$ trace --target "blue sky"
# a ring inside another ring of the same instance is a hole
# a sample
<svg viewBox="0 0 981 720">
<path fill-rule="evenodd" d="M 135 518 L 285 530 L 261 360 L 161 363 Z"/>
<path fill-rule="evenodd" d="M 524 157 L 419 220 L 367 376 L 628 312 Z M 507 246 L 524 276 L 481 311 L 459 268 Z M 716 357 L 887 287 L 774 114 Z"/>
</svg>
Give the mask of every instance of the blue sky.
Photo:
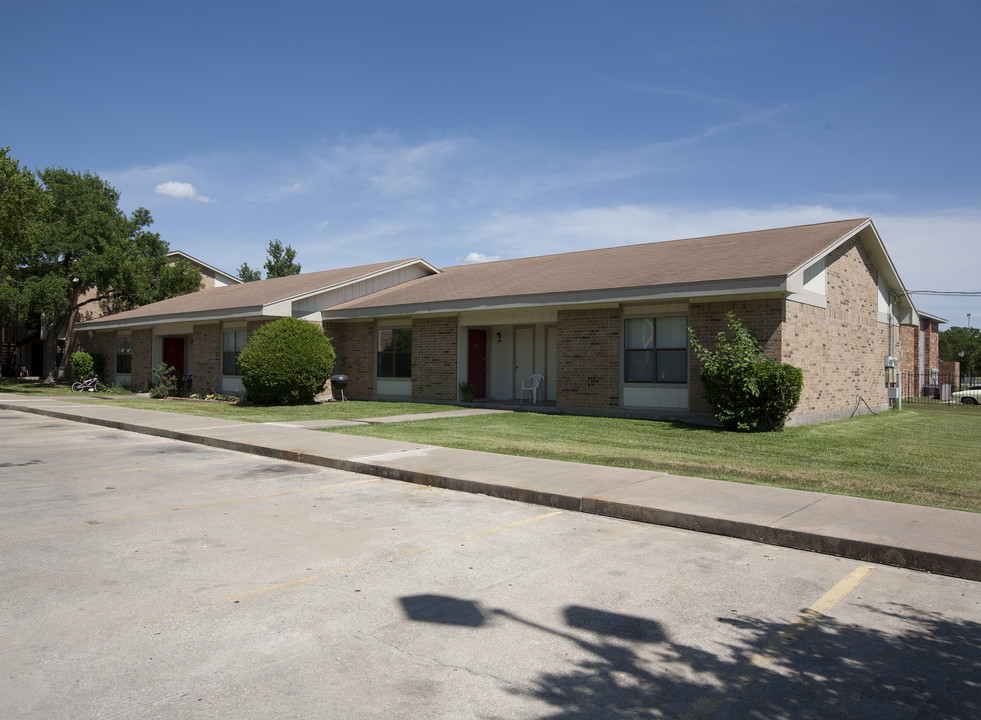
<svg viewBox="0 0 981 720">
<path fill-rule="evenodd" d="M 121 191 L 124 211 L 146 206 L 169 245 L 232 273 L 244 262 L 261 268 L 270 239 L 292 245 L 305 271 L 421 256 L 437 266 L 866 216 L 872 217 L 908 290 L 981 291 L 981 91 L 981 4 L 971 0 L 750 0 L 671 2 L 656 0 L 423 0 L 336 2 L 54 2 L 9 4 L 2 13 L 4 73 L 0 142 L 28 167 L 58 166 L 97 172 Z M 981 306 L 981 298 L 913 295 L 918 308 L 960 325 Z"/>
</svg>

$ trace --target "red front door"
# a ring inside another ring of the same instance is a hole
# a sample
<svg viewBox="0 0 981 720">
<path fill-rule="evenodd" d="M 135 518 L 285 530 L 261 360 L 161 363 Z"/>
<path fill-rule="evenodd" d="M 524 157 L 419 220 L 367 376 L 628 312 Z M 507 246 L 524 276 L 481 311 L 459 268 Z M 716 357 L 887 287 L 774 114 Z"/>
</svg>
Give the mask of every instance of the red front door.
<svg viewBox="0 0 981 720">
<path fill-rule="evenodd" d="M 477 387 L 474 397 L 481 398 L 486 397 L 487 351 L 487 330 L 471 329 L 468 332 L 468 383 Z"/>
<path fill-rule="evenodd" d="M 162 357 L 163 363 L 174 368 L 178 376 L 182 376 L 185 374 L 184 357 L 184 338 L 164 338 Z"/>
</svg>

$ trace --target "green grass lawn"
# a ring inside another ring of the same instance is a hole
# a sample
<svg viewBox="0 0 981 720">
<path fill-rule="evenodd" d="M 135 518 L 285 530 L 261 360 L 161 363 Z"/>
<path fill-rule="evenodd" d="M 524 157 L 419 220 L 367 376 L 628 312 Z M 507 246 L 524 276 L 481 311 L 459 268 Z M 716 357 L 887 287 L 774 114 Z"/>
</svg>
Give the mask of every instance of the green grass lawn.
<svg viewBox="0 0 981 720">
<path fill-rule="evenodd" d="M 47 385 L 37 382 L 24 382 L 4 380 L 0 383 L 0 391 L 32 396 L 55 397 L 60 400 L 88 403 L 99 403 L 130 408 L 253 422 L 279 422 L 334 419 L 347 420 L 431 412 L 455 408 L 444 405 L 422 403 L 346 401 L 296 406 L 258 406 L 174 399 L 152 399 L 138 396 L 123 390 L 115 390 L 111 392 L 73 393 L 68 385 Z"/>
<path fill-rule="evenodd" d="M 674 423 L 523 413 L 428 420 L 411 423 L 343 429 L 339 432 L 483 451 L 612 466 L 656 470 L 672 473 L 981 512 L 981 469 L 978 462 L 981 437 L 981 408 L 922 405 L 907 409 L 817 425 L 789 428 L 782 433 L 732 433 Z"/>
<path fill-rule="evenodd" d="M 917 404 L 905 409 L 818 425 L 788 428 L 785 432 L 744 434 L 672 423 L 618 419 L 520 413 L 462 417 L 340 429 L 334 431 L 451 447 L 601 465 L 656 470 L 672 473 L 981 512 L 981 474 L 979 450 L 981 443 L 981 407 Z M 444 405 L 354 401 L 290 407 L 237 406 L 217 403 L 157 400 L 122 395 L 72 394 L 68 388 L 3 381 L 0 391 L 49 395 L 79 402 L 101 402 L 136 408 L 258 422 L 362 418 L 431 412 L 450 408 Z"/>
</svg>

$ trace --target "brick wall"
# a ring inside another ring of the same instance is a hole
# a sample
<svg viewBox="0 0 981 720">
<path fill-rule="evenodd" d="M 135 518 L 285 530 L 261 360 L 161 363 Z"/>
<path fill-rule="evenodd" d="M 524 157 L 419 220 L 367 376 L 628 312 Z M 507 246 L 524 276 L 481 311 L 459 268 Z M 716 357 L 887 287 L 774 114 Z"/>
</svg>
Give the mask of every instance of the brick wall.
<svg viewBox="0 0 981 720">
<path fill-rule="evenodd" d="M 939 323 L 925 318 L 921 318 L 919 326 L 905 325 L 900 328 L 900 340 L 898 348 L 898 355 L 900 362 L 900 370 L 904 373 L 911 373 L 920 379 L 919 382 L 931 383 L 931 371 L 935 369 L 940 370 L 941 364 L 939 356 Z M 921 352 L 923 360 L 921 364 Z"/>
<path fill-rule="evenodd" d="M 246 326 L 247 340 L 251 337 L 252 333 L 257 329 L 278 319 L 273 317 L 256 320 L 251 320 L 247 321 Z"/>
<path fill-rule="evenodd" d="M 141 390 L 152 381 L 152 329 L 140 329 L 132 331 L 131 389 L 135 391 Z"/>
<path fill-rule="evenodd" d="M 557 355 L 559 359 L 556 382 L 556 403 L 558 407 L 593 409 L 617 409 L 620 403 L 619 384 L 620 370 L 620 318 L 618 308 L 559 310 L 557 320 Z"/>
<path fill-rule="evenodd" d="M 412 321 L 412 398 L 420 400 L 454 402 L 458 396 L 457 380 L 458 374 L 458 320 L 456 316 L 437 318 L 417 318 Z"/>
<path fill-rule="evenodd" d="M 79 351 L 100 355 L 104 361 L 104 369 L 100 380 L 106 384 L 115 384 L 116 350 L 116 331 L 78 331 L 75 336 Z"/>
<path fill-rule="evenodd" d="M 328 322 L 324 324 L 325 333 L 330 337 L 336 355 L 333 374 L 346 374 L 349 378 L 349 385 L 344 389 L 345 397 L 354 398 L 374 398 L 374 378 L 375 356 L 374 324 L 371 320 L 357 322 Z"/>
<path fill-rule="evenodd" d="M 917 326 L 905 325 L 899 328 L 900 332 L 899 335 L 900 339 L 897 350 L 900 363 L 900 368 L 902 372 L 906 372 L 919 374 L 923 371 L 919 366 L 920 338 L 920 332 Z"/>
<path fill-rule="evenodd" d="M 923 326 L 924 358 L 925 365 L 924 372 L 929 374 L 932 369 L 939 369 L 940 365 L 939 350 L 939 322 L 924 319 L 922 322 Z"/>
<path fill-rule="evenodd" d="M 745 327 L 751 330 L 764 349 L 764 356 L 776 360 L 781 360 L 784 312 L 782 299 L 777 298 L 756 300 L 702 303 L 690 303 L 688 323 L 699 343 L 708 350 L 714 350 L 719 333 L 727 330 L 726 316 L 730 311 L 739 318 Z M 700 380 L 701 364 L 692 350 L 689 354 L 690 412 L 699 415 L 712 415 L 712 410 L 707 401 Z"/>
<path fill-rule="evenodd" d="M 218 323 L 193 326 L 191 357 L 191 372 L 194 392 L 202 395 L 221 391 L 222 347 L 221 329 Z M 136 353 L 134 348 L 134 362 Z"/>
<path fill-rule="evenodd" d="M 960 361 L 941 361 L 938 362 L 938 367 L 941 378 L 946 378 L 955 384 L 959 384 L 961 375 L 960 374 Z"/>
<path fill-rule="evenodd" d="M 885 382 L 884 359 L 888 351 L 888 324 L 878 322 L 878 274 L 862 243 L 856 238 L 836 250 L 827 258 L 827 309 L 794 302 L 787 302 L 782 361 L 801 367 L 804 377 L 804 386 L 800 403 L 794 414 L 812 421 L 828 420 L 846 416 L 855 408 L 860 397 L 874 409 L 889 406 Z"/>
</svg>

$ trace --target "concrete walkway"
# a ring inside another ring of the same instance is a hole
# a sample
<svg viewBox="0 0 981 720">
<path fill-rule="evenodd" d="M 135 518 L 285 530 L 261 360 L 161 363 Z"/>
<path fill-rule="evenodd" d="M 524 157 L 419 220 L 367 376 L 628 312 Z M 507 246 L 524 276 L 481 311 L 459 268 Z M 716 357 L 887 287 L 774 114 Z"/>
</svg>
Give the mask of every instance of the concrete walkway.
<svg viewBox="0 0 981 720">
<path fill-rule="evenodd" d="M 0 393 L 0 409 L 27 412 L 287 460 L 318 465 L 393 479 L 577 511 L 704 532 L 981 581 L 981 514 L 672 475 L 659 472 L 605 467 L 477 452 L 316 431 L 328 423 L 252 423 Z M 376 418 L 357 422 L 390 422 L 482 412 L 474 409 L 394 418 Z"/>
</svg>

